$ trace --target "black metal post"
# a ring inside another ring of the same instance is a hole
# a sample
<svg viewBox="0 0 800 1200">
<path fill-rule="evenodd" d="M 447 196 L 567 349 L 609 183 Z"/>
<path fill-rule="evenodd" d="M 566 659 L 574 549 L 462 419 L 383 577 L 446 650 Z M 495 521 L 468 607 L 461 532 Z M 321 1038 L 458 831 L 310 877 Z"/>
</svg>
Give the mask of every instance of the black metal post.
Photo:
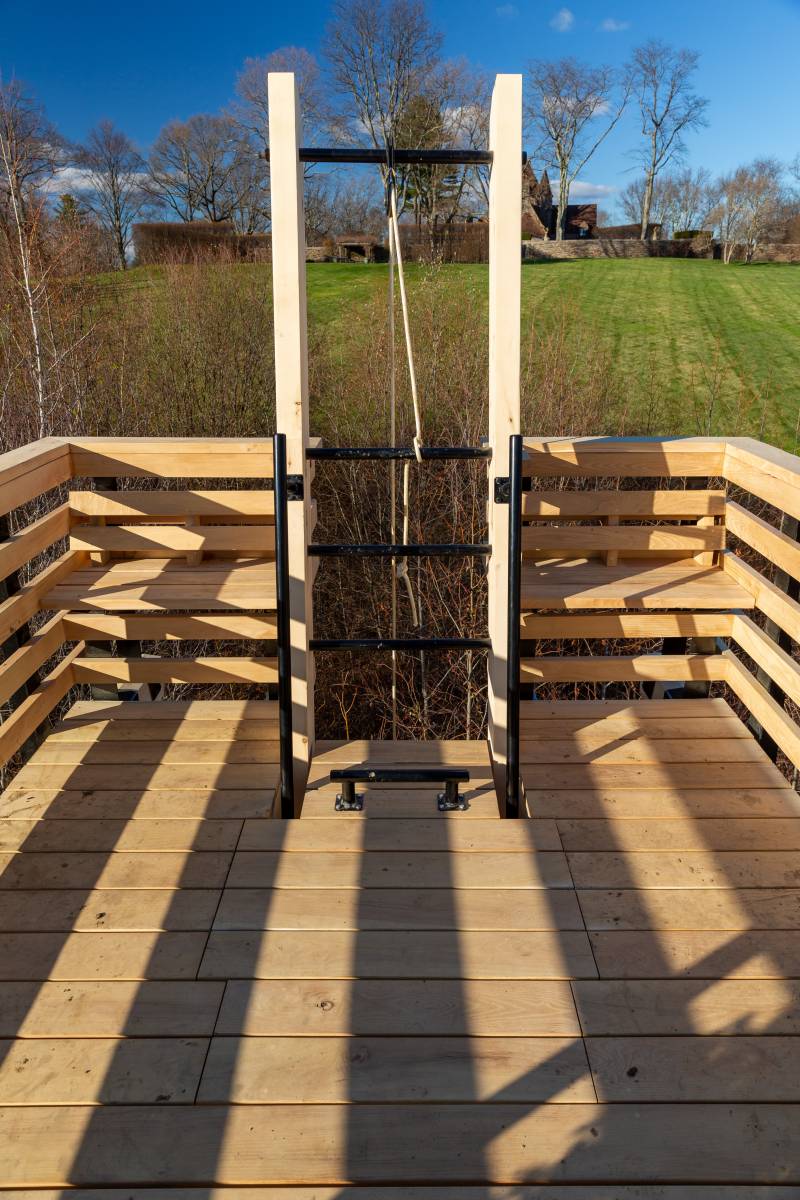
<svg viewBox="0 0 800 1200">
<path fill-rule="evenodd" d="M 341 447 L 318 446 L 306 448 L 306 460 L 323 461 L 405 461 L 416 460 L 416 450 L 412 447 L 377 446 L 369 447 Z M 442 461 L 483 460 L 491 457 L 491 450 L 487 447 L 460 446 L 454 447 L 420 447 L 420 453 L 423 461 Z"/>
<path fill-rule="evenodd" d="M 483 650 L 491 648 L 491 641 L 487 638 L 447 637 L 433 638 L 386 638 L 382 639 L 364 638 L 353 638 L 311 639 L 309 645 L 311 651 L 402 651 L 411 652 L 460 649 Z"/>
<path fill-rule="evenodd" d="M 275 433 L 273 441 L 274 465 L 274 489 L 276 573 L 277 643 L 280 754 L 280 816 L 285 819 L 295 817 L 293 764 L 290 613 L 288 539 L 286 438 L 284 434 Z"/>
<path fill-rule="evenodd" d="M 505 816 L 509 818 L 520 817 L 520 634 L 521 612 L 522 497 L 523 484 L 522 473 L 523 446 L 522 436 L 518 434 L 509 438 L 509 518 L 508 541 L 508 611 L 506 749 L 507 766 Z"/>
<path fill-rule="evenodd" d="M 486 543 L 445 543 L 411 544 L 371 543 L 317 544 L 311 543 L 307 549 L 309 555 L 320 557 L 371 557 L 392 558 L 415 557 L 483 557 L 491 554 L 492 546 Z"/>
</svg>

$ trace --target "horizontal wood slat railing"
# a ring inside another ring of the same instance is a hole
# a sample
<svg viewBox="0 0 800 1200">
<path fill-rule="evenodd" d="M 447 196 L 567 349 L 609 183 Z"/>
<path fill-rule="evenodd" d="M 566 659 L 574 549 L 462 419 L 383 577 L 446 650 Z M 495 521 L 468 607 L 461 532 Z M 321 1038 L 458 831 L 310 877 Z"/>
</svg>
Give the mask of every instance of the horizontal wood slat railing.
<svg viewBox="0 0 800 1200">
<path fill-rule="evenodd" d="M 14 757 L 75 685 L 125 683 L 274 685 L 279 680 L 275 658 L 256 653 L 150 657 L 115 656 L 113 643 L 189 641 L 275 643 L 275 495 L 270 485 L 274 471 L 272 439 L 48 439 L 0 456 L 0 690 L 0 768 Z M 106 480 L 138 479 L 148 486 L 114 491 Z M 95 477 L 101 485 L 96 491 L 69 484 Z M 53 613 L 34 629 L 48 608 Z M 213 480 L 220 480 L 220 489 L 208 489 Z"/>
</svg>

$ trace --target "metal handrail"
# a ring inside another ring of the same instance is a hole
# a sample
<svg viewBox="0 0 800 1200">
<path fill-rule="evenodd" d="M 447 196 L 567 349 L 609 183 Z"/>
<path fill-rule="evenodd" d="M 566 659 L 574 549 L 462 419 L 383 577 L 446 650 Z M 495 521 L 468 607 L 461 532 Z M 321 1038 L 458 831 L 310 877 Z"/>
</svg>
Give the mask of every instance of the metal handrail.
<svg viewBox="0 0 800 1200">
<path fill-rule="evenodd" d="M 282 818 L 293 818 L 295 814 L 294 780 L 293 775 L 290 601 L 288 536 L 288 500 L 286 438 L 284 434 L 276 433 L 273 438 L 276 582 L 277 640 L 280 758 L 280 814 Z"/>
<path fill-rule="evenodd" d="M 509 438 L 509 512 L 508 535 L 508 641 L 507 645 L 506 782 L 505 815 L 510 818 L 520 817 L 520 647 L 521 591 L 522 511 L 523 479 L 522 475 L 523 437 L 517 433 Z"/>
</svg>

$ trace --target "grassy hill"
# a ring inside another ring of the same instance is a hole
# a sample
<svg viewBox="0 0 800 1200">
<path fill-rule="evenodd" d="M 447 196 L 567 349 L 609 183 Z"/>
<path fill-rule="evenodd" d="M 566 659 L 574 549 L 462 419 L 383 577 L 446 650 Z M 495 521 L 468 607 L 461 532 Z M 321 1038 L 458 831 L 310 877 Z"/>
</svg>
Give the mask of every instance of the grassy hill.
<svg viewBox="0 0 800 1200">
<path fill-rule="evenodd" d="M 625 426 L 633 432 L 749 433 L 795 451 L 800 409 L 800 267 L 778 264 L 744 266 L 692 260 L 646 259 L 625 261 L 599 260 L 532 263 L 523 266 L 522 303 L 523 323 L 545 330 L 559 323 L 568 338 L 572 325 L 581 325 L 584 343 L 611 359 L 618 382 L 618 405 L 626 411 Z M 310 264 L 308 268 L 309 327 L 324 326 L 329 334 L 341 328 L 343 349 L 349 345 L 353 318 L 370 308 L 383 320 L 380 306 L 387 289 L 388 268 L 382 265 Z M 432 275 L 461 295 L 470 311 L 486 309 L 489 269 L 481 264 L 429 268 L 413 265 L 407 268 L 413 319 L 414 298 Z M 157 282 L 159 270 L 139 268 L 113 280 L 133 289 Z M 242 265 L 232 270 L 264 277 L 264 287 L 269 287 L 269 268 Z"/>
</svg>

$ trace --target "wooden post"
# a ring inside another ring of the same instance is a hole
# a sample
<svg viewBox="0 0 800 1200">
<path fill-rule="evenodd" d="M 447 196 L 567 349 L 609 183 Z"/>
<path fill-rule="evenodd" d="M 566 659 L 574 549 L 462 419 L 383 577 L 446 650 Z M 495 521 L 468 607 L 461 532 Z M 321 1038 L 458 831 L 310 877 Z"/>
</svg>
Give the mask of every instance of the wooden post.
<svg viewBox="0 0 800 1200">
<path fill-rule="evenodd" d="M 298 154 L 300 135 L 300 109 L 293 73 L 270 73 L 268 77 L 272 235 L 272 265 L 275 353 L 276 405 L 276 430 L 286 435 L 287 474 L 303 476 L 303 500 L 288 503 L 291 634 L 293 751 L 295 794 L 299 802 L 305 785 L 314 739 L 314 692 L 313 661 L 309 649 L 312 619 L 312 579 L 306 549 L 313 525 L 309 472 L 305 454 L 308 440 L 307 329 L 303 171 Z"/>
<path fill-rule="evenodd" d="M 489 195 L 489 421 L 488 440 L 493 452 L 489 467 L 488 516 L 489 537 L 493 548 L 488 571 L 488 628 L 492 646 L 488 656 L 489 738 L 495 765 L 495 782 L 501 796 L 505 796 L 508 610 L 508 505 L 494 502 L 494 479 L 509 475 L 509 436 L 520 432 L 520 357 L 522 78 L 518 75 L 500 75 L 496 77 L 491 104 L 489 146 L 493 154 Z"/>
</svg>

